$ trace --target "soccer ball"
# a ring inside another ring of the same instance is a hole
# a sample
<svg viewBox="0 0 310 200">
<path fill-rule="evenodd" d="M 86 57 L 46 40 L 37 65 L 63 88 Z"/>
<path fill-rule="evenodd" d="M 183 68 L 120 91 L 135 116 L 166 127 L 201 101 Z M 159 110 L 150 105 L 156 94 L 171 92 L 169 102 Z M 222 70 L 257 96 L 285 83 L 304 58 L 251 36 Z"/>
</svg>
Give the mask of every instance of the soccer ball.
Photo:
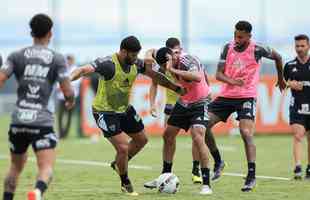
<svg viewBox="0 0 310 200">
<path fill-rule="evenodd" d="M 157 187 L 159 192 L 162 193 L 174 194 L 178 191 L 179 187 L 179 180 L 177 176 L 172 173 L 163 173 L 165 174 L 161 174 L 157 179 Z"/>
</svg>

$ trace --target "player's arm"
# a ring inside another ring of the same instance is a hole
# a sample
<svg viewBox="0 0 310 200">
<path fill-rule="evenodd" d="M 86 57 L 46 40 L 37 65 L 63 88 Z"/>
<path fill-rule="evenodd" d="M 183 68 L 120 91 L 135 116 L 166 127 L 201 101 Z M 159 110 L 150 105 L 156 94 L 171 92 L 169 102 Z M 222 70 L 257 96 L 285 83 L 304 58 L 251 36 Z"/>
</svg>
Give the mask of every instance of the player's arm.
<svg viewBox="0 0 310 200">
<path fill-rule="evenodd" d="M 283 63 L 281 55 L 278 52 L 271 48 L 267 46 L 259 46 L 261 45 L 257 46 L 258 50 L 259 51 L 255 53 L 257 54 L 261 54 L 257 56 L 260 57 L 264 57 L 269 59 L 274 60 L 277 72 L 278 82 L 277 80 L 277 85 L 281 91 L 285 90 L 286 86 L 286 83 L 284 79 L 283 72 Z"/>
<path fill-rule="evenodd" d="M 150 104 L 150 110 L 151 114 L 153 117 L 157 117 L 157 113 L 155 104 L 156 96 L 157 96 L 158 84 L 156 84 L 153 80 L 152 82 L 149 90 Z"/>
<path fill-rule="evenodd" d="M 283 75 L 286 82 L 286 87 L 292 89 L 292 90 L 301 91 L 303 90 L 303 83 L 295 80 L 291 80 L 289 68 L 289 65 L 286 63 L 284 67 Z"/>
<path fill-rule="evenodd" d="M 94 72 L 95 72 L 95 68 L 90 64 L 89 64 L 82 66 L 76 69 L 71 73 L 70 78 L 71 81 L 74 81 L 82 77 L 83 76 L 85 76 Z"/>
<path fill-rule="evenodd" d="M 6 81 L 9 77 L 8 78 L 7 74 L 0 70 L 0 89 L 3 87 Z"/>
<path fill-rule="evenodd" d="M 65 105 L 67 109 L 72 109 L 74 107 L 75 103 L 75 96 L 74 91 L 69 78 L 66 78 L 62 80 L 59 85 L 60 85 L 60 88 L 65 98 Z"/>
<path fill-rule="evenodd" d="M 229 77 L 224 73 L 225 71 L 226 59 L 229 47 L 229 44 L 226 44 L 223 49 L 220 56 L 220 59 L 217 66 L 216 76 L 216 80 L 223 82 L 230 85 L 241 86 L 243 86 L 244 83 L 243 80 L 239 79 L 236 79 L 236 80 Z"/>
<path fill-rule="evenodd" d="M 185 90 L 181 87 L 172 82 L 163 74 L 159 72 L 157 72 L 152 69 L 153 61 L 154 60 L 150 59 L 145 58 L 144 60 L 143 67 L 143 71 L 140 72 L 150 77 L 151 79 L 160 85 L 167 88 L 172 90 L 181 95 L 183 95 L 185 94 Z"/>
<path fill-rule="evenodd" d="M 7 80 L 8 80 L 13 73 L 14 65 L 15 67 L 14 62 L 15 54 L 13 53 L 9 55 L 5 63 L 2 66 L 2 59 L 0 55 L 1 60 L 0 67 L 0 90 L 3 87 L 6 81 Z"/>
</svg>

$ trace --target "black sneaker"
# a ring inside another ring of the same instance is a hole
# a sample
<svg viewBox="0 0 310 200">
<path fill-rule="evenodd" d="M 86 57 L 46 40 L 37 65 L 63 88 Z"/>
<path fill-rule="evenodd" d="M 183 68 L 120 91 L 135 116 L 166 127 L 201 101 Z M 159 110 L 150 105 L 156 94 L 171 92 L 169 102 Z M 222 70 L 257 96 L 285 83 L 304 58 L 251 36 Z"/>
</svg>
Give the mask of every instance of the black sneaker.
<svg viewBox="0 0 310 200">
<path fill-rule="evenodd" d="M 247 176 L 245 182 L 244 186 L 241 188 L 242 193 L 243 192 L 247 192 L 251 191 L 255 188 L 256 184 L 256 178 L 254 177 Z"/>
<path fill-rule="evenodd" d="M 301 166 L 296 166 L 294 170 L 294 179 L 297 180 L 302 180 L 302 170 Z"/>
<path fill-rule="evenodd" d="M 214 167 L 214 171 L 213 175 L 211 179 L 212 181 L 216 181 L 219 180 L 219 179 L 221 176 L 226 165 L 224 161 L 221 161 L 220 164 L 216 164 L 215 162 Z"/>
<path fill-rule="evenodd" d="M 309 180 L 310 182 L 310 166 L 308 166 L 306 170 L 305 180 Z"/>
<path fill-rule="evenodd" d="M 140 195 L 136 192 L 135 192 L 131 183 L 127 184 L 121 184 L 121 188 L 122 192 L 127 194 L 128 195 L 132 196 L 136 196 Z"/>
</svg>

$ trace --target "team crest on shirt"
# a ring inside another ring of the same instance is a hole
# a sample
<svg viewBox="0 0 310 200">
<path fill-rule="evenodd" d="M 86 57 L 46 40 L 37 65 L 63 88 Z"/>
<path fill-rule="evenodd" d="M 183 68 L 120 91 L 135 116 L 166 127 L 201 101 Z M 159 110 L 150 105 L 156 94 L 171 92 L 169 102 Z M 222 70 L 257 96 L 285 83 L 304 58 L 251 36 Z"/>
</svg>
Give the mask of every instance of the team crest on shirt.
<svg viewBox="0 0 310 200">
<path fill-rule="evenodd" d="M 127 77 L 123 82 L 122 80 L 122 85 L 120 86 L 125 87 L 129 87 L 129 79 Z"/>
<path fill-rule="evenodd" d="M 233 62 L 232 66 L 236 68 L 240 68 L 244 66 L 244 62 L 239 58 L 237 59 Z"/>
<path fill-rule="evenodd" d="M 292 70 L 292 72 L 297 72 L 298 71 L 296 67 L 295 66 Z"/>
</svg>

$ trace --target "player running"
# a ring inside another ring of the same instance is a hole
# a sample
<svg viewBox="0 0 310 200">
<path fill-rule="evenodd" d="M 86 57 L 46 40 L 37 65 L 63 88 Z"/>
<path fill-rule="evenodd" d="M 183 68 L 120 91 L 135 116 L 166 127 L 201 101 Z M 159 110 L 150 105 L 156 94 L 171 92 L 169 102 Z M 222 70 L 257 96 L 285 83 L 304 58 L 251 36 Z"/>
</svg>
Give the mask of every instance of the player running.
<svg viewBox="0 0 310 200">
<path fill-rule="evenodd" d="M 310 127 L 310 63 L 309 48 L 310 50 L 309 37 L 306 35 L 297 35 L 295 38 L 295 48 L 297 55 L 295 59 L 286 63 L 284 69 L 284 76 L 287 82 L 287 85 L 291 90 L 292 95 L 290 103 L 289 114 L 291 128 L 294 135 L 293 142 L 293 152 L 295 164 L 294 174 L 294 178 L 298 180 L 302 180 L 302 167 L 301 163 L 302 153 L 302 140 L 305 134 L 308 132 L 307 136 L 308 144 L 308 165 L 306 171 L 305 179 L 310 180 L 310 133 L 309 135 Z"/>
<path fill-rule="evenodd" d="M 206 141 L 211 154 L 215 161 L 214 166 L 214 172 L 212 178 L 213 182 L 219 179 L 221 175 L 225 165 L 221 158 L 221 156 L 212 133 L 210 134 L 206 133 Z M 193 183 L 202 183 L 202 179 L 200 175 L 199 160 L 199 153 L 195 145 L 192 143 L 192 156 L 193 160 L 192 165 L 192 179 Z M 178 99 L 178 95 L 170 90 L 166 90 L 166 102 L 164 111 L 165 115 L 165 124 L 167 121 L 169 116 L 170 116 L 174 106 Z M 155 100 L 156 98 L 158 85 L 153 81 L 150 88 L 150 98 L 151 112 L 152 116 L 157 117 L 157 110 L 155 104 Z M 175 53 L 179 54 L 183 53 L 182 52 L 180 41 L 176 38 L 171 37 L 166 42 L 166 47 L 172 49 Z M 169 79 L 175 81 L 172 75 L 166 68 L 166 62 L 160 66 L 158 70 L 162 73 L 166 75 Z M 205 77 L 207 83 L 209 84 L 206 72 Z"/>
<path fill-rule="evenodd" d="M 282 58 L 275 50 L 256 44 L 251 38 L 252 25 L 246 21 L 240 21 L 235 25 L 234 40 L 225 45 L 221 54 L 216 74 L 216 79 L 224 83 L 219 95 L 209 106 L 209 114 L 210 120 L 207 128 L 210 129 L 216 124 L 221 121 L 225 122 L 232 112 L 237 112 L 238 116 L 240 132 L 245 145 L 245 149 L 248 165 L 248 171 L 244 185 L 241 190 L 244 191 L 250 191 L 256 186 L 256 175 L 255 177 L 256 166 L 255 162 L 256 158 L 256 147 L 254 143 L 255 119 L 255 114 L 257 91 L 256 92 L 259 79 L 260 59 L 264 57 L 275 61 L 278 77 L 278 85 L 281 91 L 286 87 L 282 72 Z"/>
<path fill-rule="evenodd" d="M 186 131 L 190 130 L 193 142 L 196 147 L 199 154 L 199 159 L 201 166 L 201 170 L 203 182 L 202 188 L 200 194 L 205 195 L 212 194 L 212 191 L 210 187 L 210 171 L 208 167 L 208 156 L 209 154 L 207 146 L 204 140 L 208 119 L 207 108 L 209 101 L 209 87 L 206 81 L 203 66 L 199 60 L 199 59 L 190 55 L 180 55 L 180 52 L 174 54 L 170 48 L 165 47 L 158 50 L 156 57 L 156 61 L 160 65 L 166 64 L 166 69 L 174 78 L 179 83 L 186 88 L 188 93 L 185 95 L 180 97 L 175 105 L 167 122 L 167 126 L 163 135 L 164 142 L 163 151 L 163 162 L 162 173 L 171 173 L 176 145 L 176 136 L 182 128 Z M 157 184 L 157 179 L 143 184 L 147 188 L 155 188 Z M 151 51 L 147 57 L 152 57 Z M 170 58 L 168 61 L 166 57 Z"/>
<path fill-rule="evenodd" d="M 139 195 L 134 190 L 128 175 L 128 160 L 132 159 L 143 148 L 147 142 L 147 138 L 142 120 L 132 105 L 129 104 L 129 100 L 132 86 L 138 74 L 144 74 L 150 77 L 160 84 L 181 94 L 183 89 L 169 81 L 165 76 L 160 73 L 153 71 L 151 68 L 153 60 L 141 60 L 136 58 L 141 49 L 140 41 L 135 36 L 130 36 L 123 39 L 121 43 L 119 52 L 112 55 L 97 59 L 93 62 L 77 69 L 71 74 L 71 80 L 75 80 L 85 75 L 96 72 L 101 75 L 98 86 L 97 93 L 92 105 L 94 118 L 98 126 L 102 131 L 105 137 L 109 140 L 116 150 L 116 155 L 115 162 L 112 162 L 112 167 L 117 170 L 121 180 L 121 187 L 122 191 L 130 195 Z M 132 139 L 128 143 L 128 135 Z"/>
<path fill-rule="evenodd" d="M 69 77 L 65 74 L 66 65 L 64 56 L 48 48 L 48 45 L 52 36 L 52 29 L 53 23 L 49 16 L 42 14 L 37 14 L 30 20 L 31 35 L 33 38 L 33 45 L 14 52 L 9 55 L 5 64 L 0 69 L 0 89 L 4 84 L 14 73 L 18 84 L 16 105 L 13 111 L 9 132 L 9 139 L 11 155 L 11 162 L 9 170 L 4 181 L 4 185 L 3 200 L 12 200 L 16 189 L 19 177 L 27 161 L 27 150 L 29 145 L 32 145 L 37 161 L 38 171 L 37 180 L 33 191 L 28 192 L 28 200 L 41 200 L 43 195 L 52 179 L 53 170 L 56 154 L 55 149 L 57 142 L 57 138 L 53 130 L 54 118 L 53 114 L 54 110 L 51 103 L 52 98 L 50 98 L 53 89 L 57 82 L 59 82 L 66 100 L 66 105 L 70 110 L 74 105 L 74 93 L 70 83 Z"/>
</svg>

